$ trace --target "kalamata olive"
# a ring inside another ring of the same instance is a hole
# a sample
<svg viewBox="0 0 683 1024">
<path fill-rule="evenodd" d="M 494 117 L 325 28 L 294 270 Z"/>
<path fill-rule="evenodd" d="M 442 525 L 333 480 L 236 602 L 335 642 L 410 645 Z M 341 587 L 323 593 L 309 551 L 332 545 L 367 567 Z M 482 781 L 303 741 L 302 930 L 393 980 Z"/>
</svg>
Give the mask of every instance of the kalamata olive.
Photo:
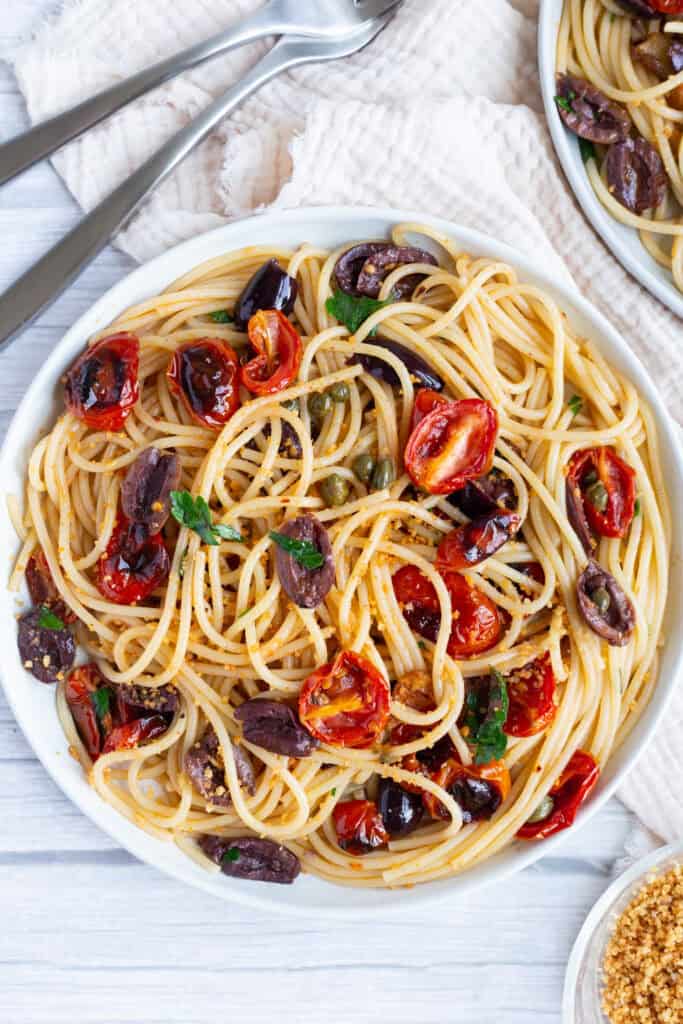
<svg viewBox="0 0 683 1024">
<path fill-rule="evenodd" d="M 475 519 L 493 513 L 501 508 L 508 509 L 515 509 L 517 502 L 516 491 L 511 480 L 495 469 L 485 476 L 467 482 L 464 488 L 448 496 L 448 501 L 471 519 Z"/>
<path fill-rule="evenodd" d="M 677 74 L 683 70 L 683 40 L 677 39 L 671 43 L 669 51 L 669 56 L 672 66 L 673 72 Z"/>
<path fill-rule="evenodd" d="M 133 708 L 159 712 L 165 714 L 175 714 L 178 709 L 180 703 L 179 692 L 173 685 L 169 684 L 158 687 L 148 687 L 132 684 L 119 684 L 116 688 L 116 698 L 124 705 Z"/>
<path fill-rule="evenodd" d="M 295 459 L 301 458 L 303 451 L 298 432 L 287 422 L 283 420 L 281 423 L 281 438 L 277 453 L 286 458 Z M 271 426 L 268 422 L 264 428 L 263 433 L 265 437 L 270 437 L 271 433 Z M 252 438 L 252 442 L 248 446 L 257 450 L 258 446 Z"/>
<path fill-rule="evenodd" d="M 270 840 L 250 837 L 232 838 L 228 839 L 210 835 L 199 837 L 198 844 L 206 856 L 219 866 L 224 874 L 240 879 L 290 885 L 300 873 L 300 863 L 296 855 L 285 847 Z"/>
<path fill-rule="evenodd" d="M 52 629 L 40 625 L 41 617 L 45 617 L 43 609 L 35 609 L 20 617 L 18 627 L 18 648 L 24 666 L 35 678 L 44 683 L 52 683 L 70 670 L 75 660 L 76 646 L 72 632 L 65 625 L 60 629 Z"/>
<path fill-rule="evenodd" d="M 373 298 L 378 298 L 384 280 L 394 270 L 403 265 L 410 264 L 426 264 L 437 266 L 437 261 L 433 255 L 425 250 L 411 247 L 399 247 L 390 245 L 369 257 L 363 265 L 356 280 L 356 289 L 360 294 Z M 394 287 L 394 296 L 398 299 L 410 297 L 424 275 L 420 274 L 412 274 L 402 279 Z"/>
<path fill-rule="evenodd" d="M 364 265 L 367 261 L 385 248 L 389 243 L 363 243 L 344 252 L 335 265 L 334 274 L 338 287 L 345 293 L 356 296 L 360 295 L 357 286 L 358 277 Z"/>
<path fill-rule="evenodd" d="M 420 825 L 423 814 L 423 804 L 421 794 L 408 791 L 392 780 L 384 778 L 379 782 L 378 793 L 378 808 L 385 827 L 391 837 L 406 835 Z"/>
<path fill-rule="evenodd" d="M 568 477 L 565 487 L 565 494 L 567 517 L 582 545 L 586 554 L 590 557 L 595 549 L 597 543 L 589 525 L 584 506 L 580 483 L 578 479 L 573 483 Z M 588 481 L 590 477 L 585 477 L 584 483 Z"/>
<path fill-rule="evenodd" d="M 458 571 L 476 565 L 494 554 L 504 546 L 518 530 L 521 522 L 517 513 L 499 508 L 495 511 L 475 518 L 468 523 L 454 527 L 443 539 L 437 551 L 437 566 L 445 571 L 452 570 Z"/>
<path fill-rule="evenodd" d="M 61 599 L 42 548 L 36 548 L 32 554 L 26 566 L 25 575 L 27 585 L 33 605 L 40 607 L 46 607 L 53 611 L 56 616 L 68 624 L 76 621 L 76 616 L 71 610 Z"/>
<path fill-rule="evenodd" d="M 396 478 L 396 471 L 394 463 L 391 458 L 382 458 L 377 463 L 372 474 L 371 485 L 373 490 L 382 490 L 391 486 Z"/>
<path fill-rule="evenodd" d="M 295 540 L 309 542 L 320 552 L 324 559 L 323 565 L 316 569 L 308 569 L 292 554 L 286 551 L 279 545 L 276 549 L 276 565 L 280 583 L 289 597 L 297 606 L 312 609 L 321 604 L 329 592 L 335 581 L 335 569 L 331 545 L 327 531 L 321 522 L 313 514 L 304 514 L 283 524 L 279 532 Z"/>
<path fill-rule="evenodd" d="M 477 820 L 490 819 L 502 802 L 502 795 L 500 790 L 495 784 L 484 779 L 462 773 L 449 791 L 451 795 L 461 808 L 463 823 L 467 824 Z"/>
<path fill-rule="evenodd" d="M 333 400 L 331 396 L 328 392 L 319 392 L 311 395 L 308 400 L 308 409 L 312 419 L 318 423 L 321 423 L 332 409 L 333 404 Z"/>
<path fill-rule="evenodd" d="M 170 492 L 177 489 L 181 473 L 180 458 L 175 454 L 151 447 L 144 450 L 130 466 L 122 485 L 121 494 L 121 506 L 126 517 L 133 522 L 145 524 L 151 533 L 157 533 L 162 529 L 170 514 Z"/>
<path fill-rule="evenodd" d="M 329 393 L 334 403 L 342 404 L 346 403 L 350 397 L 350 387 L 344 382 L 340 382 L 329 389 Z"/>
<path fill-rule="evenodd" d="M 617 3 L 628 13 L 641 16 L 652 17 L 658 13 L 648 0 L 617 0 Z"/>
<path fill-rule="evenodd" d="M 374 472 L 376 463 L 374 458 L 369 453 L 362 453 L 355 458 L 352 464 L 352 470 L 359 481 L 365 484 L 369 484 Z"/>
<path fill-rule="evenodd" d="M 184 769 L 200 794 L 212 805 L 226 807 L 232 803 L 225 775 L 225 766 L 221 752 L 218 739 L 213 727 L 209 726 L 202 739 L 196 742 L 185 755 Z M 251 795 L 255 790 L 255 779 L 253 766 L 249 754 L 239 745 L 232 742 L 232 748 L 238 780 Z"/>
<path fill-rule="evenodd" d="M 298 292 L 298 283 L 281 268 L 276 259 L 271 259 L 256 272 L 247 284 L 236 305 L 234 318 L 235 328 L 246 332 L 250 318 L 259 310 L 280 310 L 286 317 L 293 311 Z"/>
<path fill-rule="evenodd" d="M 454 747 L 451 738 L 446 734 L 439 739 L 430 747 L 424 749 L 417 752 L 416 757 L 419 762 L 431 773 L 436 771 L 444 765 L 450 758 L 454 756 Z"/>
<path fill-rule="evenodd" d="M 347 480 L 339 474 L 332 473 L 321 482 L 320 487 L 321 496 L 323 500 L 328 507 L 338 507 L 344 505 L 348 498 L 350 489 Z"/>
<path fill-rule="evenodd" d="M 654 148 L 645 138 L 626 138 L 611 146 L 608 151 L 606 161 L 607 178 L 609 190 L 616 200 L 633 213 L 640 214 L 646 210 L 657 208 L 665 197 L 667 188 L 667 176 L 660 156 Z"/>
<path fill-rule="evenodd" d="M 556 101 L 559 114 L 566 127 L 580 137 L 596 143 L 608 145 L 624 139 L 628 136 L 631 126 L 629 115 L 620 105 L 611 100 L 589 82 L 576 76 L 561 75 L 557 76 L 557 92 Z"/>
<path fill-rule="evenodd" d="M 435 391 L 442 391 L 445 385 L 443 380 L 420 355 L 401 344 L 384 338 L 372 338 L 367 341 L 373 345 L 387 350 L 403 362 L 411 378 L 415 383 Z M 365 371 L 376 379 L 381 380 L 393 387 L 400 386 L 399 377 L 389 363 L 377 356 L 365 354 L 356 354 L 348 360 L 349 365 L 361 365 Z"/>
<path fill-rule="evenodd" d="M 241 704 L 235 712 L 235 718 L 242 723 L 243 736 L 247 741 L 274 753 L 289 757 L 302 758 L 309 756 L 319 745 L 319 741 L 302 726 L 294 710 L 288 705 L 274 700 L 254 698 Z"/>
<path fill-rule="evenodd" d="M 614 577 L 593 560 L 590 560 L 586 568 L 579 577 L 577 583 L 577 596 L 580 611 L 588 626 L 599 636 L 614 646 L 623 646 L 629 642 L 635 627 L 636 618 L 634 606 Z"/>
<path fill-rule="evenodd" d="M 637 44 L 631 46 L 631 52 L 632 58 L 662 79 L 667 78 L 672 72 L 672 62 L 670 56 L 671 36 L 663 32 L 654 32 L 648 34 L 644 40 Z"/>
</svg>

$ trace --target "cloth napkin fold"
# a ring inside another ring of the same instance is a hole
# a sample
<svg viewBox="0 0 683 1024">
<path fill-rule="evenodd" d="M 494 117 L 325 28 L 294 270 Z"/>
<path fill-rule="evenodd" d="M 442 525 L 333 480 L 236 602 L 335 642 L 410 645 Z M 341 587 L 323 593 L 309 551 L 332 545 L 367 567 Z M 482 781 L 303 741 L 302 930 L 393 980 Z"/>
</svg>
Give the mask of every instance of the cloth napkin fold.
<svg viewBox="0 0 683 1024">
<path fill-rule="evenodd" d="M 682 418 L 683 332 L 681 322 L 627 276 L 584 220 L 555 161 L 543 116 L 535 58 L 537 0 L 407 0 L 401 12 L 371 47 L 344 61 L 297 69 L 276 79 L 250 100 L 185 161 L 117 240 L 119 246 L 141 262 L 187 238 L 265 206 L 280 208 L 332 203 L 416 208 L 477 228 L 545 261 L 548 271 L 570 280 L 612 320 L 647 366 L 671 412 Z M 38 121 L 147 65 L 211 35 L 259 5 L 256 0 L 65 0 L 58 14 L 11 58 L 33 122 Z M 55 156 L 53 163 L 82 207 L 88 210 L 255 61 L 270 45 L 262 41 L 219 59 L 147 95 Z M 647 825 L 666 840 L 683 836 L 683 799 L 677 781 L 683 773 L 683 688 L 663 728 L 619 794 Z"/>
</svg>

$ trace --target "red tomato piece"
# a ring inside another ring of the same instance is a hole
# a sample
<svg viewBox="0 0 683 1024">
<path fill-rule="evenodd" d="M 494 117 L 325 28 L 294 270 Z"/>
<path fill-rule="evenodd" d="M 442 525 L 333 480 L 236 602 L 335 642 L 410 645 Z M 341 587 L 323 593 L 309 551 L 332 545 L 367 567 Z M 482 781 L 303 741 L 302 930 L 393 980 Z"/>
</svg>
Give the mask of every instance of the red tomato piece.
<svg viewBox="0 0 683 1024">
<path fill-rule="evenodd" d="M 683 0 L 649 0 L 650 5 L 656 10 L 664 14 L 674 14 L 676 15 L 683 14 Z"/>
<path fill-rule="evenodd" d="M 183 344 L 176 349 L 166 372 L 170 390 L 179 397 L 192 417 L 201 425 L 214 429 L 221 429 L 239 407 L 239 362 L 236 352 L 226 343 L 217 339 L 206 338 Z"/>
<path fill-rule="evenodd" d="M 555 717 L 557 710 L 555 699 L 556 682 L 552 668 L 550 657 L 547 653 L 505 676 L 509 700 L 509 709 L 504 728 L 506 734 L 516 737 L 527 737 L 541 732 Z"/>
<path fill-rule="evenodd" d="M 518 563 L 514 563 L 510 566 L 530 579 L 541 585 L 545 584 L 545 574 L 540 562 L 535 562 Z M 521 584 L 517 589 L 523 589 L 526 593 L 530 593 L 530 589 Z"/>
<path fill-rule="evenodd" d="M 573 755 L 564 771 L 551 789 L 549 794 L 553 801 L 553 809 L 545 819 L 537 822 L 526 822 L 517 833 L 518 838 L 528 840 L 541 840 L 572 826 L 578 811 L 598 782 L 600 769 L 594 758 L 584 751 L 578 750 Z"/>
<path fill-rule="evenodd" d="M 597 447 L 576 452 L 571 458 L 567 471 L 568 499 L 580 507 L 594 532 L 601 536 L 613 538 L 622 538 L 631 524 L 635 510 L 636 493 L 635 472 L 628 464 L 618 457 L 612 447 Z"/>
<path fill-rule="evenodd" d="M 498 430 L 498 420 L 496 412 L 488 402 L 476 399 L 466 399 L 437 406 L 421 420 L 409 437 L 404 456 L 406 469 L 415 484 L 432 494 L 449 494 L 462 488 L 468 480 L 485 475 L 491 468 Z"/>
<path fill-rule="evenodd" d="M 301 338 L 295 328 L 283 313 L 278 310 L 266 310 L 255 313 L 249 321 L 248 332 L 250 343 L 257 353 L 255 358 L 242 367 L 242 382 L 247 389 L 256 395 L 269 395 L 277 393 L 290 385 L 296 378 L 302 361 L 303 349 Z"/>
<path fill-rule="evenodd" d="M 97 667 L 93 662 L 73 670 L 69 675 L 65 688 L 65 697 L 78 732 L 92 760 L 96 760 L 101 751 L 102 736 L 111 730 L 112 725 L 111 714 L 107 715 L 101 724 L 98 718 L 93 701 L 93 696 L 103 683 L 103 679 Z"/>
<path fill-rule="evenodd" d="M 449 404 L 449 400 L 441 393 L 428 388 L 422 388 L 417 391 L 415 396 L 413 408 L 411 416 L 410 427 L 411 435 L 419 423 L 430 413 L 436 408 L 445 404 Z"/>
<path fill-rule="evenodd" d="M 100 340 L 87 348 L 68 371 L 65 383 L 65 403 L 72 414 L 94 430 L 111 431 L 120 431 L 139 397 L 138 369 L 139 365 L 139 342 L 136 336 L 126 333 L 120 333 Z"/>
<path fill-rule="evenodd" d="M 494 554 L 518 531 L 521 520 L 516 513 L 502 509 L 474 519 L 470 522 L 456 527 L 445 535 L 438 548 L 436 564 L 438 569 L 453 570 L 465 569 L 478 564 Z"/>
<path fill-rule="evenodd" d="M 498 642 L 504 624 L 498 607 L 484 594 L 457 572 L 439 570 L 447 586 L 451 600 L 453 621 L 447 652 L 454 658 L 467 658 L 488 650 Z M 401 606 L 404 617 L 413 630 L 426 639 L 436 642 L 441 619 L 438 598 L 435 588 L 421 572 L 412 566 L 404 566 L 394 575 L 392 580 L 396 597 Z"/>
<path fill-rule="evenodd" d="M 147 528 L 142 524 L 133 523 L 120 515 L 115 526 L 106 552 L 97 563 L 96 584 L 102 596 L 117 604 L 133 605 L 146 598 L 167 579 L 170 569 L 170 561 L 163 537 L 160 533 L 150 535 Z"/>
<path fill-rule="evenodd" d="M 373 802 L 359 799 L 337 803 L 333 811 L 333 820 L 339 845 L 343 850 L 358 857 L 388 845 L 389 837 L 378 809 Z"/>
<path fill-rule="evenodd" d="M 48 607 L 66 624 L 74 623 L 77 617 L 73 612 L 61 599 L 55 584 L 45 555 L 42 548 L 37 548 L 30 557 L 25 570 L 25 575 L 28 589 L 34 605 Z"/>
<path fill-rule="evenodd" d="M 377 740 L 389 717 L 390 697 L 389 683 L 370 661 L 355 652 L 343 651 L 333 661 L 320 667 L 305 680 L 299 696 L 299 713 L 301 722 L 318 740 L 333 745 L 358 748 L 368 747 Z"/>
<path fill-rule="evenodd" d="M 160 715 L 153 715 L 135 719 L 125 724 L 115 727 L 108 735 L 102 748 L 102 755 L 117 751 L 132 749 L 159 737 L 168 729 L 168 722 Z"/>
</svg>

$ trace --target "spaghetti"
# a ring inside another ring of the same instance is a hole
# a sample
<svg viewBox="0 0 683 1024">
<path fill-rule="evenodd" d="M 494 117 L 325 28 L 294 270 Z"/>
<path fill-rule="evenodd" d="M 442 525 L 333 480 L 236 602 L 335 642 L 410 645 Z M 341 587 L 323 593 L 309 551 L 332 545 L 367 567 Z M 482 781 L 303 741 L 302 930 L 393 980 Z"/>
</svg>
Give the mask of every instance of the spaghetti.
<svg viewBox="0 0 683 1024">
<path fill-rule="evenodd" d="M 635 391 L 574 329 L 547 292 L 520 281 L 510 265 L 458 251 L 451 240 L 419 225 L 402 224 L 390 240 L 327 252 L 305 244 L 295 252 L 253 247 L 211 260 L 121 316 L 99 336 L 67 375 L 67 408 L 29 458 L 26 513 L 13 512 L 23 540 L 12 587 L 26 570 L 36 609 L 20 620 L 21 657 L 57 682 L 57 709 L 72 750 L 101 798 L 154 836 L 174 842 L 206 867 L 243 877 L 290 882 L 300 868 L 331 882 L 359 886 L 401 886 L 442 878 L 469 868 L 517 839 L 540 839 L 569 824 L 609 756 L 636 723 L 654 687 L 669 556 L 669 517 L 652 416 Z M 36 661 L 29 648 L 72 631 L 89 663 L 74 670 L 61 648 Z M 407 238 L 419 235 L 429 251 L 411 249 Z M 258 288 L 267 291 L 273 308 L 263 311 Z M 225 421 L 207 425 L 208 407 Z"/>
</svg>

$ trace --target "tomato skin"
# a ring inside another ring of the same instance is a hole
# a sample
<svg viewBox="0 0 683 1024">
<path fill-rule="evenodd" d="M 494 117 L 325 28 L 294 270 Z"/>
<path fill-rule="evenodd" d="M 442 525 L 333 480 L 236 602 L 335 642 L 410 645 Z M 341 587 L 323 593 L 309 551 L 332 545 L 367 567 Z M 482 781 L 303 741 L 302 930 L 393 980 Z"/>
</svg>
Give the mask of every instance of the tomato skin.
<svg viewBox="0 0 683 1024">
<path fill-rule="evenodd" d="M 664 14 L 683 14 L 683 0 L 649 0 L 650 5 L 656 10 Z"/>
<path fill-rule="evenodd" d="M 600 769 L 593 756 L 579 749 L 573 755 L 564 771 L 551 789 L 549 795 L 554 799 L 554 808 L 550 815 L 542 821 L 524 824 L 517 834 L 518 838 L 526 840 L 541 840 L 570 827 L 574 822 L 578 811 L 597 783 L 600 775 Z"/>
<path fill-rule="evenodd" d="M 90 663 L 73 670 L 68 677 L 65 687 L 65 697 L 78 732 L 93 762 L 100 755 L 102 744 L 102 736 L 98 719 L 91 697 L 103 683 L 103 679 L 95 663 Z M 104 726 L 111 729 L 111 716 L 108 716 L 110 720 Z"/>
<path fill-rule="evenodd" d="M 278 310 L 266 310 L 255 313 L 249 321 L 248 328 L 249 340 L 258 355 L 242 367 L 241 376 L 242 382 L 247 389 L 256 395 L 269 395 L 278 393 L 290 385 L 296 378 L 301 364 L 303 353 L 302 341 L 297 331 L 284 314 Z"/>
<path fill-rule="evenodd" d="M 168 722 L 160 715 L 153 715 L 135 719 L 124 724 L 114 727 L 106 738 L 102 748 L 103 755 L 116 751 L 126 750 L 136 748 L 142 743 L 153 740 L 168 730 Z"/>
<path fill-rule="evenodd" d="M 65 384 L 65 403 L 70 412 L 92 429 L 104 431 L 120 431 L 139 398 L 138 370 L 139 366 L 139 342 L 137 337 L 128 333 L 120 333 L 102 339 L 87 348 L 68 371 Z"/>
<path fill-rule="evenodd" d="M 376 741 L 388 721 L 391 695 L 389 683 L 370 661 L 353 651 L 342 651 L 333 661 L 320 667 L 305 680 L 299 696 L 299 717 L 304 726 L 318 739 L 327 744 L 353 748 L 364 748 Z M 336 706 L 338 710 L 334 714 L 327 713 Z"/>
<path fill-rule="evenodd" d="M 516 513 L 502 509 L 473 520 L 469 523 L 457 526 L 445 535 L 438 548 L 436 564 L 438 569 L 453 570 L 466 569 L 478 564 L 496 553 L 518 531 L 521 521 Z"/>
<path fill-rule="evenodd" d="M 556 682 L 549 654 L 547 653 L 522 667 L 508 674 L 505 678 L 509 700 L 509 711 L 503 730 L 507 735 L 515 737 L 528 737 L 543 731 L 554 718 L 557 712 L 555 701 Z"/>
<path fill-rule="evenodd" d="M 636 496 L 635 471 L 617 455 L 612 447 L 597 447 L 578 451 L 572 456 L 567 469 L 567 486 L 575 503 L 582 506 L 584 514 L 593 531 L 601 536 L 612 538 L 622 538 L 626 533 L 634 517 Z M 607 504 L 604 511 L 600 511 L 590 500 L 586 491 L 585 477 L 594 472 L 607 493 Z"/>
<path fill-rule="evenodd" d="M 103 596 L 114 603 L 124 605 L 133 605 L 146 598 L 167 579 L 170 569 L 170 559 L 161 533 L 150 534 L 143 524 L 132 523 L 120 514 L 113 530 L 106 552 L 97 563 L 96 574 L 96 585 Z"/>
<path fill-rule="evenodd" d="M 450 595 L 453 619 L 447 650 L 450 656 L 457 659 L 468 658 L 488 650 L 498 642 L 503 626 L 501 614 L 495 603 L 458 573 L 439 569 Z M 407 622 L 416 633 L 433 642 L 437 639 L 441 619 L 440 607 L 436 590 L 427 578 L 414 566 L 403 566 L 392 578 L 395 594 Z"/>
<path fill-rule="evenodd" d="M 170 390 L 179 397 L 194 420 L 202 426 L 219 431 L 229 421 L 239 406 L 239 361 L 236 352 L 226 343 L 218 339 L 204 338 L 180 345 L 174 353 L 167 371 L 167 378 Z"/>
<path fill-rule="evenodd" d="M 491 469 L 498 429 L 498 416 L 489 402 L 477 399 L 467 399 L 439 404 L 420 421 L 409 437 L 404 456 L 406 469 L 414 484 L 433 494 L 449 494 L 462 488 L 468 480 L 485 475 Z"/>
<path fill-rule="evenodd" d="M 356 856 L 361 856 L 388 845 L 389 837 L 378 809 L 373 802 L 361 799 L 341 802 L 335 806 L 332 816 L 340 848 Z"/>
<path fill-rule="evenodd" d="M 416 392 L 410 423 L 410 429 L 411 435 L 419 423 L 430 413 L 439 406 L 449 404 L 449 400 L 441 393 L 428 388 L 421 388 Z"/>
</svg>

